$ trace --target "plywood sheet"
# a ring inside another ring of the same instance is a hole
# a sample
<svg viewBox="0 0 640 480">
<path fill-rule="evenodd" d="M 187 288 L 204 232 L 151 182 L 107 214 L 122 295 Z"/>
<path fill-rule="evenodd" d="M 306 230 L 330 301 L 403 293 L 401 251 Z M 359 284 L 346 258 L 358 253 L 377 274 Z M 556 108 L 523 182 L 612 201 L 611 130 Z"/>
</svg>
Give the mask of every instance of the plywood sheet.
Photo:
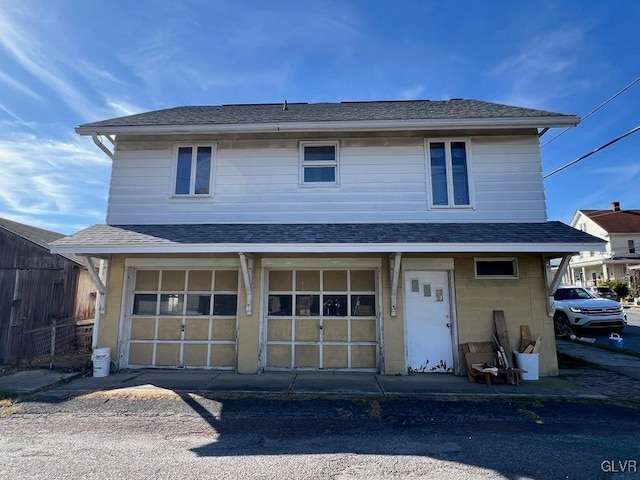
<svg viewBox="0 0 640 480">
<path fill-rule="evenodd" d="M 208 344 L 185 344 L 183 348 L 183 364 L 186 366 L 207 366 L 208 354 Z"/>
<path fill-rule="evenodd" d="M 155 339 L 155 325 L 156 319 L 152 317 L 133 317 L 131 320 L 131 334 L 130 338 L 134 340 L 151 340 Z"/>
<path fill-rule="evenodd" d="M 180 345 L 175 343 L 158 343 L 156 347 L 156 365 L 161 366 L 179 366 L 180 362 Z"/>
<path fill-rule="evenodd" d="M 300 368 L 319 368 L 319 345 L 295 345 L 295 367 Z"/>
<path fill-rule="evenodd" d="M 212 277 L 212 271 L 208 270 L 195 270 L 189 271 L 188 284 L 188 291 L 196 291 L 207 292 L 211 291 Z"/>
<path fill-rule="evenodd" d="M 351 340 L 355 342 L 376 342 L 376 320 L 351 320 Z"/>
<path fill-rule="evenodd" d="M 335 291 L 347 291 L 347 271 L 323 271 L 323 290 L 328 292 Z"/>
<path fill-rule="evenodd" d="M 235 366 L 235 345 L 231 344 L 215 344 L 211 346 L 211 365 L 219 367 L 230 366 Z"/>
<path fill-rule="evenodd" d="M 159 275 L 159 270 L 137 270 L 136 272 L 135 291 L 157 291 L 158 287 Z"/>
<path fill-rule="evenodd" d="M 275 270 L 269 272 L 269 291 L 291 291 L 293 286 L 292 281 L 293 275 L 291 271 L 285 271 Z"/>
<path fill-rule="evenodd" d="M 267 340 L 272 341 L 292 341 L 292 321 L 289 319 L 269 319 L 267 329 Z"/>
<path fill-rule="evenodd" d="M 351 270 L 351 292 L 366 291 L 375 291 L 375 272 L 372 270 Z"/>
<path fill-rule="evenodd" d="M 296 291 L 320 291 L 320 271 L 313 271 L 298 270 L 296 273 Z"/>
<path fill-rule="evenodd" d="M 352 349 L 352 368 L 377 368 L 376 357 L 376 346 L 362 345 L 355 345 L 351 347 Z"/>
<path fill-rule="evenodd" d="M 213 339 L 218 340 L 236 340 L 236 319 L 215 319 L 213 322 Z"/>
<path fill-rule="evenodd" d="M 158 339 L 171 340 L 181 340 L 182 324 L 182 318 L 158 318 Z"/>
<path fill-rule="evenodd" d="M 267 345 L 267 366 L 277 368 L 291 368 L 291 345 Z"/>
<path fill-rule="evenodd" d="M 319 327 L 320 323 L 318 319 L 297 319 L 295 325 L 295 341 L 319 341 L 320 337 L 320 331 Z"/>
<path fill-rule="evenodd" d="M 162 274 L 161 291 L 183 291 L 185 288 L 185 276 L 186 272 L 182 270 L 163 270 Z"/>
<path fill-rule="evenodd" d="M 208 340 L 209 336 L 209 318 L 189 318 L 185 320 L 185 325 L 184 340 Z"/>
<path fill-rule="evenodd" d="M 129 363 L 133 365 L 152 365 L 153 345 L 151 344 L 144 344 L 130 343 L 129 350 Z"/>
<path fill-rule="evenodd" d="M 323 337 L 324 341 L 333 341 L 348 342 L 348 335 L 347 320 L 343 319 L 328 319 L 326 317 L 323 321 Z"/>
<path fill-rule="evenodd" d="M 231 291 L 236 292 L 238 289 L 238 270 L 221 270 L 215 272 L 215 291 Z"/>
<path fill-rule="evenodd" d="M 325 368 L 348 368 L 348 346 L 344 345 L 327 345 L 323 347 L 323 364 Z"/>
</svg>

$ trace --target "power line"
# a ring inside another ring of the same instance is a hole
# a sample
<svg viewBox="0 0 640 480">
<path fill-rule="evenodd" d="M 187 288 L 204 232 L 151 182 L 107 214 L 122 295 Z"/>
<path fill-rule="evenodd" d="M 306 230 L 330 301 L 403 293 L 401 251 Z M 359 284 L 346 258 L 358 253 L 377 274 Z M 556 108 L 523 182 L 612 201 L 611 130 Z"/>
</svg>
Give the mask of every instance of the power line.
<svg viewBox="0 0 640 480">
<path fill-rule="evenodd" d="M 640 124 L 638 126 L 626 133 L 616 138 L 588 153 L 568 163 L 545 175 L 543 175 L 543 179 L 545 179 L 577 163 L 598 152 L 623 139 L 624 138 L 633 134 L 640 130 Z"/>
<path fill-rule="evenodd" d="M 588 113 L 581 119 L 583 121 L 596 112 L 605 106 L 640 81 L 640 76 L 608 99 L 604 102 Z M 542 148 L 549 144 L 562 135 L 574 127 L 568 127 L 562 131 L 542 145 L 541 148 Z"/>
</svg>

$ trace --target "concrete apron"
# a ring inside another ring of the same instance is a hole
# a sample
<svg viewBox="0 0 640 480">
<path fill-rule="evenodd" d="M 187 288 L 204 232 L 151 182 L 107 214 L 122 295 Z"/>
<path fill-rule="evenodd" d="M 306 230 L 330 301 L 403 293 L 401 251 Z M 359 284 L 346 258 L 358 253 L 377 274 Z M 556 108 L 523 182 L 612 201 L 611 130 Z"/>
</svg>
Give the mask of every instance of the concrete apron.
<svg viewBox="0 0 640 480">
<path fill-rule="evenodd" d="M 456 376 L 449 374 L 415 374 L 403 376 L 384 376 L 375 374 L 324 372 L 270 372 L 259 374 L 244 374 L 204 371 L 146 369 L 121 372 L 100 378 L 86 377 L 53 386 L 46 394 L 50 396 L 64 397 L 94 393 L 128 394 L 132 393 L 175 394 L 191 393 L 210 394 L 263 394 L 309 395 L 398 396 L 465 397 L 473 398 L 500 397 L 573 398 L 603 399 L 607 397 L 592 392 L 560 378 L 550 377 L 534 381 L 521 381 L 520 386 L 506 384 L 488 385 L 469 382 L 466 376 Z"/>
</svg>

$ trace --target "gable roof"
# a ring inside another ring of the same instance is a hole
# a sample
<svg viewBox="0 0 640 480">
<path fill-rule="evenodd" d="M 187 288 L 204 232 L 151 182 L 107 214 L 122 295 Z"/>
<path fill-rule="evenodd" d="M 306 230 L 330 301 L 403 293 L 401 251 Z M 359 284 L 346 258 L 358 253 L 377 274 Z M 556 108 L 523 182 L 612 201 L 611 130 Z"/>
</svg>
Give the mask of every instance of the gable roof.
<svg viewBox="0 0 640 480">
<path fill-rule="evenodd" d="M 0 228 L 6 230 L 48 250 L 49 250 L 48 244 L 60 239 L 65 238 L 65 235 L 55 232 L 24 224 L 3 218 L 0 218 Z M 82 264 L 81 260 L 72 254 L 60 254 L 70 260 L 81 265 Z"/>
<path fill-rule="evenodd" d="M 81 125 L 76 128 L 77 133 L 88 135 L 93 133 L 104 134 L 141 132 L 140 133 L 176 131 L 239 131 L 244 130 L 259 131 L 279 125 L 279 130 L 308 127 L 317 129 L 337 125 L 360 129 L 398 125 L 414 128 L 445 124 L 469 126 L 479 126 L 490 121 L 506 127 L 520 126 L 525 127 L 568 126 L 577 124 L 579 119 L 573 115 L 499 104 L 475 100 L 453 99 L 444 101 L 417 100 L 401 101 L 369 101 L 365 102 L 249 104 L 206 106 L 183 106 L 110 119 Z"/>
<path fill-rule="evenodd" d="M 640 233 L 640 210 L 620 210 L 614 211 L 610 210 L 581 210 L 579 211 L 609 233 Z"/>
<path fill-rule="evenodd" d="M 427 252 L 570 252 L 603 248 L 606 242 L 559 222 L 538 223 L 416 223 L 330 224 L 199 224 L 145 225 L 97 225 L 56 241 L 50 246 L 52 251 L 94 254 L 119 253 L 179 253 L 230 252 Z"/>
</svg>

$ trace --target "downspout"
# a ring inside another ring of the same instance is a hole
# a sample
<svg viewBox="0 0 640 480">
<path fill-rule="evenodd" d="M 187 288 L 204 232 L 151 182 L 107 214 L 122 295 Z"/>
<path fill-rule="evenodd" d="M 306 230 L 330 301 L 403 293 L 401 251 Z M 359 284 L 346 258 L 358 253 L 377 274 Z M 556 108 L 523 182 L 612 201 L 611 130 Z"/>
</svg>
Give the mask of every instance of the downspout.
<svg viewBox="0 0 640 480">
<path fill-rule="evenodd" d="M 93 141 L 110 159 L 114 160 L 114 152 L 107 147 L 103 142 L 101 136 L 94 132 L 91 135 Z M 115 140 L 111 137 L 105 134 L 105 136 L 115 148 Z"/>
</svg>

